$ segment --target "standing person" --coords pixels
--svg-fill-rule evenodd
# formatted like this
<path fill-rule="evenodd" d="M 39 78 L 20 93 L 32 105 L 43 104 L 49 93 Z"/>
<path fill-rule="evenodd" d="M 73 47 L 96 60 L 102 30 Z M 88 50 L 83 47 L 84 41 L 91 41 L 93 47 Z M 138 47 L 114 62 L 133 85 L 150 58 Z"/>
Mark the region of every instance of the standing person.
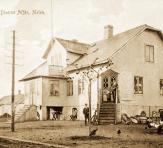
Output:
<path fill-rule="evenodd" d="M 73 108 L 72 111 L 72 115 L 70 115 L 71 120 L 74 121 L 77 119 L 77 108 Z"/>
<path fill-rule="evenodd" d="M 115 79 L 116 78 L 113 78 L 112 87 L 112 101 L 115 102 L 116 100 L 116 94 L 117 96 L 116 91 L 118 85 Z"/>
<path fill-rule="evenodd" d="M 163 110 L 161 110 L 159 111 L 160 115 L 160 122 L 163 126 Z"/>
<path fill-rule="evenodd" d="M 84 108 L 83 111 L 83 112 L 85 120 L 85 125 L 87 125 L 87 121 L 89 121 L 89 108 L 86 103 Z"/>
<path fill-rule="evenodd" d="M 57 119 L 56 116 L 57 112 L 54 110 L 52 113 L 53 117 L 52 115 L 52 120 L 56 120 Z"/>

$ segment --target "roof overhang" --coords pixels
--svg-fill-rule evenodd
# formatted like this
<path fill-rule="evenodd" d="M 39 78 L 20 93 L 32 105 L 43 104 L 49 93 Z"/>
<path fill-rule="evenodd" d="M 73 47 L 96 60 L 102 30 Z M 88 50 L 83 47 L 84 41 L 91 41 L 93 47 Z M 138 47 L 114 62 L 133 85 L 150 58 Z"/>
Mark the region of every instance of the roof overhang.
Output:
<path fill-rule="evenodd" d="M 27 81 L 40 78 L 48 78 L 61 79 L 68 79 L 68 77 L 64 76 L 49 76 L 37 75 L 39 76 L 35 76 L 23 79 L 19 80 L 20 82 L 25 81 Z"/>
<path fill-rule="evenodd" d="M 77 71 L 87 69 L 93 67 L 93 68 L 101 66 L 108 64 L 108 66 L 109 66 L 113 65 L 112 61 L 109 59 L 105 59 L 107 60 L 103 61 L 93 64 L 91 64 L 79 67 L 76 67 L 69 70 L 68 71 L 69 74 Z M 72 66 L 72 65 L 71 64 L 71 66 Z"/>
<path fill-rule="evenodd" d="M 161 39 L 162 41 L 163 39 L 163 34 L 161 30 L 150 26 L 146 25 L 146 28 L 143 30 L 148 30 L 157 32 Z"/>

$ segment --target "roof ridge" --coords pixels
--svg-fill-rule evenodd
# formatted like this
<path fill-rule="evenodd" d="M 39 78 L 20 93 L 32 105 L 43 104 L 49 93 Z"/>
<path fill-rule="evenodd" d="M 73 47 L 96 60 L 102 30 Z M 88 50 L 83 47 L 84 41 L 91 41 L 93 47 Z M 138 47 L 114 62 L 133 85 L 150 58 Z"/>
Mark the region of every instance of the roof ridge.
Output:
<path fill-rule="evenodd" d="M 142 24 L 144 25 L 139 25 L 139 26 L 128 29 L 124 31 L 118 33 L 114 35 L 112 35 L 114 36 L 108 40 L 111 40 L 115 37 L 117 37 L 117 36 L 130 31 L 133 30 L 143 27 L 148 26 L 147 24 Z M 96 43 L 99 42 L 106 40 L 107 40 L 109 39 L 100 39 L 102 40 L 98 40 L 90 44 L 92 48 L 94 46 L 95 46 Z"/>
<path fill-rule="evenodd" d="M 67 52 L 69 52 L 81 55 L 85 54 L 88 50 L 90 46 L 90 44 L 83 43 L 76 41 L 72 40 L 68 40 L 59 38 L 56 38 L 56 39 L 59 43 L 60 44 L 64 47 L 63 48 L 67 50 Z"/>
<path fill-rule="evenodd" d="M 114 37 L 109 40 L 111 40 L 118 36 L 128 32 L 132 30 L 137 30 L 135 29 L 141 28 L 137 31 L 136 35 L 140 30 L 146 29 L 144 28 L 148 25 L 145 24 L 143 25 L 141 25 L 127 30 L 119 33 L 113 36 Z M 105 39 L 95 42 L 94 43 L 92 46 L 92 47 L 98 42 L 105 41 L 103 40 L 107 40 L 109 39 Z M 93 54 L 94 53 L 94 49 L 93 51 L 88 54 Z M 122 45 L 121 46 L 122 46 L 128 42 L 128 40 Z M 121 49 L 118 49 L 114 52 L 116 52 Z M 131 39 L 133 37 L 132 35 Z M 112 56 L 114 54 L 113 52 Z M 97 50 L 96 48 L 95 50 Z M 130 40 L 130 39 L 129 38 L 129 40 Z M 121 48 L 122 47 L 120 47 L 120 48 Z M 83 57 L 84 59 L 84 56 Z"/>
<path fill-rule="evenodd" d="M 115 51 L 111 56 L 112 59 L 114 57 L 114 53 L 115 54 L 119 51 L 125 46 L 127 45 L 127 43 L 140 33 L 143 31 L 145 31 L 143 30 L 147 28 L 146 24 L 144 25 L 143 25 L 133 28 L 134 29 L 138 28 L 136 29 L 140 28 L 134 35 L 127 40 L 124 44 L 120 46 L 121 47 L 116 50 Z M 131 28 L 130 30 L 132 30 Z M 124 31 L 123 33 L 125 33 Z M 128 29 L 128 31 L 129 31 L 129 30 Z M 126 32 L 127 32 L 127 31 L 126 30 Z"/>
<path fill-rule="evenodd" d="M 78 41 L 65 39 L 58 37 L 54 37 L 58 40 L 63 40 L 69 42 L 71 42 L 77 44 L 81 44 L 86 46 L 90 46 L 90 44 L 81 42 L 77 40 Z"/>

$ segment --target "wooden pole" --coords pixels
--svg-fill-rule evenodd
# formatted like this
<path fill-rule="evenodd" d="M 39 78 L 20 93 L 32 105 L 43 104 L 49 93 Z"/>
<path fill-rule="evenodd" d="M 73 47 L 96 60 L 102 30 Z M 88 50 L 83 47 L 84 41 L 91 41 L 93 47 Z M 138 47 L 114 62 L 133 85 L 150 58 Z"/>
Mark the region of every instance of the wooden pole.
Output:
<path fill-rule="evenodd" d="M 89 137 L 91 133 L 91 78 L 89 78 Z"/>
<path fill-rule="evenodd" d="M 99 101 L 101 101 L 100 98 L 100 93 L 99 80 L 99 74 L 97 74 L 97 111 L 98 121 L 99 123 L 99 119 L 100 107 L 101 102 Z"/>
<path fill-rule="evenodd" d="M 31 105 L 33 106 L 34 105 L 33 101 L 34 103 L 33 96 L 33 89 L 32 92 L 32 100 Z"/>
<path fill-rule="evenodd" d="M 14 95 L 15 89 L 15 29 L 13 32 L 13 44 L 12 59 L 12 88 L 11 92 L 12 90 L 11 95 L 11 108 L 12 112 L 11 127 L 11 131 L 14 132 L 15 130 L 14 118 L 15 114 L 14 100 L 15 98 L 14 99 L 15 93 Z"/>
<path fill-rule="evenodd" d="M 51 0 L 51 21 L 50 19 L 51 23 L 51 34 L 52 42 L 53 44 L 53 39 L 54 35 L 53 26 L 54 22 L 52 21 L 54 21 L 53 12 L 53 0 Z M 52 49 L 52 45 L 51 43 L 51 47 Z"/>

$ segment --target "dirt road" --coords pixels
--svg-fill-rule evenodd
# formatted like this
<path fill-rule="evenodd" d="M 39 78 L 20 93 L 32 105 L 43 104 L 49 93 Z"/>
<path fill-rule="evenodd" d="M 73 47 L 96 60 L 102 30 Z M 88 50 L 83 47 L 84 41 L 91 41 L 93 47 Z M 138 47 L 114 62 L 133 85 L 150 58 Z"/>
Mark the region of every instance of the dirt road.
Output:
<path fill-rule="evenodd" d="M 69 147 L 90 148 L 146 148 L 163 148 L 163 134 L 158 135 L 155 130 L 146 130 L 145 127 L 147 125 L 125 125 L 121 124 L 117 125 L 102 125 L 98 126 L 97 136 L 104 137 L 99 139 L 95 137 L 91 140 L 88 136 L 88 126 L 84 126 L 84 122 L 80 121 L 38 121 L 34 122 L 16 123 L 16 132 L 12 133 L 10 130 L 10 125 L 0 124 L 0 136 L 5 136 L 13 138 L 16 138 L 24 140 L 36 141 L 51 144 L 57 144 Z M 28 147 L 32 147 L 33 145 L 26 143 L 14 143 L 11 141 L 0 141 L 1 146 L 8 146 L 8 145 L 12 148 L 14 144 L 21 148 Z M 121 134 L 117 134 L 117 130 L 121 130 Z M 42 145 L 36 145 L 34 147 L 38 148 Z M 74 136 L 77 137 L 78 138 L 74 138 Z M 96 127 L 91 127 L 94 128 Z"/>

